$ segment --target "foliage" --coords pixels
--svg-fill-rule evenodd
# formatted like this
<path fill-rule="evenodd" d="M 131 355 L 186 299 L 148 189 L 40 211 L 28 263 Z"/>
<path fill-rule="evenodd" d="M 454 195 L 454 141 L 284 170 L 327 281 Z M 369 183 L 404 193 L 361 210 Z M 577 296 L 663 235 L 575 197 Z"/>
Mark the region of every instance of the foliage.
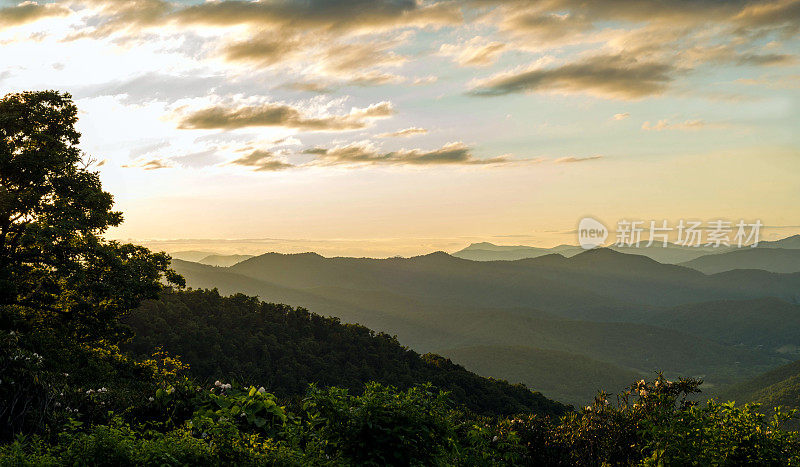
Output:
<path fill-rule="evenodd" d="M 780 425 L 795 418 L 796 411 L 785 412 L 778 408 L 771 419 L 758 412 L 756 405 L 735 406 L 733 402 L 723 403 L 709 401 L 706 407 L 693 407 L 681 413 L 679 417 L 673 417 L 659 424 L 647 423 L 645 435 L 651 440 L 647 450 L 653 454 L 645 460 L 645 465 L 660 465 L 664 463 L 683 465 L 693 464 L 706 465 L 769 465 L 800 464 L 800 446 L 797 434 L 780 430 Z"/>
<path fill-rule="evenodd" d="M 404 392 L 399 392 L 393 388 L 373 383 L 366 386 L 362 396 L 350 396 L 346 390 L 336 388 L 322 389 L 312 386 L 303 402 L 305 430 L 310 433 L 310 445 L 333 457 L 341 457 L 349 463 L 361 465 L 431 465 L 451 449 L 452 429 L 448 416 L 448 400 L 446 394 L 433 392 L 429 385 L 411 388 Z"/>
<path fill-rule="evenodd" d="M 124 347 L 139 356 L 149 355 L 155 348 L 163 348 L 189 364 L 193 375 L 207 382 L 222 378 L 245 384 L 257 384 L 282 397 L 301 397 L 310 383 L 341 387 L 355 392 L 363 390 L 365 382 L 375 381 L 405 389 L 428 382 L 451 393 L 453 399 L 479 413 L 506 415 L 522 412 L 562 414 L 567 408 L 523 386 L 480 377 L 438 355 L 420 355 L 400 345 L 396 338 L 383 333 L 376 333 L 360 325 L 342 324 L 337 318 L 326 318 L 303 309 L 261 302 L 256 298 L 240 294 L 222 298 L 217 291 L 194 290 L 190 291 L 164 291 L 159 301 L 147 301 L 124 320 L 135 331 L 135 338 Z"/>
<path fill-rule="evenodd" d="M 800 361 L 796 361 L 777 368 L 751 379 L 723 389 L 719 394 L 720 399 L 731 400 L 743 403 L 748 402 L 757 403 L 768 412 L 772 407 L 781 406 L 792 409 L 800 409 Z M 800 424 L 795 421 L 785 424 L 797 429 Z"/>
<path fill-rule="evenodd" d="M 796 432 L 782 431 L 779 425 L 797 414 L 779 411 L 769 420 L 751 405 L 738 407 L 731 403 L 698 404 L 690 400 L 700 382 L 692 380 L 670 382 L 660 376 L 652 382 L 640 381 L 618 396 L 616 404 L 609 402 L 606 394 L 600 394 L 593 405 L 558 418 L 533 414 L 504 418 L 478 416 L 452 404 L 446 393 L 433 391 L 430 386 L 419 386 L 402 391 L 375 383 L 367 384 L 362 395 L 352 395 L 344 389 L 310 386 L 301 406 L 292 411 L 278 406 L 274 397 L 259 388 L 240 388 L 217 381 L 209 388 L 178 378 L 177 385 L 159 389 L 139 407 L 136 416 L 127 422 L 115 415 L 102 424 L 86 423 L 67 417 L 60 433 L 49 436 L 22 436 L 0 448 L 0 465 L 135 465 L 233 464 L 238 465 L 603 465 L 800 465 L 800 438 Z"/>

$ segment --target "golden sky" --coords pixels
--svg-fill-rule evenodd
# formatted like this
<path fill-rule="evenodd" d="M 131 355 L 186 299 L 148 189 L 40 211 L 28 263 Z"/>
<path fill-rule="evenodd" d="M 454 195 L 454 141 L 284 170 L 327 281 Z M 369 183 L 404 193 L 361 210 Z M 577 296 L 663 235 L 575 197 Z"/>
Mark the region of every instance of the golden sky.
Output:
<path fill-rule="evenodd" d="M 472 241 L 538 245 L 575 243 L 573 230 L 582 216 L 591 215 L 613 226 L 619 219 L 761 219 L 767 239 L 800 232 L 800 105 L 800 0 L 710 1 L 613 0 L 598 2 L 563 0 L 522 1 L 320 0 L 245 1 L 85 0 L 19 3 L 0 0 L 0 93 L 34 89 L 57 89 L 72 92 L 81 111 L 82 147 L 92 157 L 127 221 L 109 235 L 126 239 L 266 239 L 256 247 L 290 251 L 312 249 L 340 254 L 415 254 L 437 249 L 456 250 Z M 217 242 L 218 250 L 242 250 L 238 246 Z"/>

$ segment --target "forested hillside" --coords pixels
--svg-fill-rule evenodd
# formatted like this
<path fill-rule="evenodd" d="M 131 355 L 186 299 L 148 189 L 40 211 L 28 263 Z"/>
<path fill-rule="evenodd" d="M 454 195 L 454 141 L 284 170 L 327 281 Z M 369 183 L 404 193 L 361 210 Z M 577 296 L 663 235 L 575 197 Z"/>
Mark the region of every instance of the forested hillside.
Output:
<path fill-rule="evenodd" d="M 759 403 L 767 412 L 772 407 L 781 406 L 792 409 L 800 409 L 800 360 L 780 367 L 748 380 L 724 389 L 720 391 L 719 398 L 726 400 L 732 400 L 742 403 Z"/>
<path fill-rule="evenodd" d="M 485 376 L 501 377 L 513 381 L 533 385 L 544 394 L 563 402 L 581 406 L 592 400 L 600 390 L 613 393 L 621 391 L 633 381 L 653 375 L 643 372 L 639 372 L 577 354 L 561 351 L 540 349 L 522 346 L 475 346 L 443 350 L 443 353 L 472 371 Z"/>
<path fill-rule="evenodd" d="M 789 358 L 800 353 L 800 306 L 777 298 L 762 298 L 750 300 L 729 300 L 689 304 L 676 307 L 656 314 L 648 321 L 653 324 L 707 338 L 725 345 L 740 346 L 766 350 L 779 354 L 784 354 Z"/>
<path fill-rule="evenodd" d="M 187 292 L 163 292 L 160 300 L 145 302 L 124 321 L 135 331 L 135 339 L 125 347 L 140 356 L 147 356 L 160 347 L 189 364 L 192 374 L 204 381 L 222 379 L 258 385 L 279 396 L 302 396 L 310 383 L 345 388 L 357 393 L 363 391 L 365 383 L 375 381 L 404 389 L 426 383 L 450 392 L 454 400 L 479 413 L 490 415 L 508 415 L 525 412 L 558 415 L 567 410 L 564 406 L 522 386 L 480 377 L 440 356 L 431 354 L 421 355 L 400 345 L 396 339 L 386 334 L 376 333 L 362 326 L 342 323 L 337 318 L 326 318 L 303 309 L 261 302 L 254 298 L 241 295 L 222 297 L 215 291 L 196 290 Z"/>

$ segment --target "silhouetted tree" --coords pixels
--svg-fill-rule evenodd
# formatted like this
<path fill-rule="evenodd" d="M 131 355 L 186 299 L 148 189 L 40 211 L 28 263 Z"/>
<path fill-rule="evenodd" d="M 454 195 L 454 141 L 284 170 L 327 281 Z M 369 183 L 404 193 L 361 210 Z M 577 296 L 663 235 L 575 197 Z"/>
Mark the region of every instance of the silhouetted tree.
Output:
<path fill-rule="evenodd" d="M 183 279 L 169 268 L 170 257 L 162 253 L 153 253 L 142 247 L 103 240 L 102 235 L 108 228 L 122 223 L 122 213 L 112 210 L 113 196 L 102 189 L 98 173 L 91 170 L 91 162 L 78 147 L 80 135 L 76 130 L 77 110 L 69 94 L 52 91 L 9 94 L 0 99 L 0 305 L 4 305 L 2 325 L 10 326 L 20 307 L 36 311 L 24 313 L 25 320 L 69 330 L 80 340 L 106 339 L 115 328 L 115 317 L 137 306 L 141 300 L 156 297 L 162 286 L 162 277 L 170 284 L 183 284 Z"/>

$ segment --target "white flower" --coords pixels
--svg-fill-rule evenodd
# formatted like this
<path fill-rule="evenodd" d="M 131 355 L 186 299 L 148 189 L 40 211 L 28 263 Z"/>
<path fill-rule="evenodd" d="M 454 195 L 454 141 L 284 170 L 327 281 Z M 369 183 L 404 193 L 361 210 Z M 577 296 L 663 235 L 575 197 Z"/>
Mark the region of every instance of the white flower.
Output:
<path fill-rule="evenodd" d="M 495 435 L 492 440 L 492 442 L 497 442 L 499 438 L 497 437 L 499 436 Z"/>
<path fill-rule="evenodd" d="M 222 385 L 222 384 L 218 379 L 216 382 L 215 380 L 214 386 L 217 387 L 223 386 Z"/>
<path fill-rule="evenodd" d="M 266 392 L 266 389 L 262 386 L 263 387 L 259 387 L 257 391 L 258 393 L 262 393 L 262 394 Z"/>
<path fill-rule="evenodd" d="M 94 393 L 95 391 L 92 389 L 90 389 L 86 391 L 86 394 L 89 395 Z"/>
<path fill-rule="evenodd" d="M 150 402 L 153 402 L 154 400 L 154 399 L 152 396 L 148 398 L 149 403 Z"/>
<path fill-rule="evenodd" d="M 222 384 L 221 387 L 223 389 L 231 389 L 232 387 L 233 386 L 229 383 L 225 384 Z"/>

